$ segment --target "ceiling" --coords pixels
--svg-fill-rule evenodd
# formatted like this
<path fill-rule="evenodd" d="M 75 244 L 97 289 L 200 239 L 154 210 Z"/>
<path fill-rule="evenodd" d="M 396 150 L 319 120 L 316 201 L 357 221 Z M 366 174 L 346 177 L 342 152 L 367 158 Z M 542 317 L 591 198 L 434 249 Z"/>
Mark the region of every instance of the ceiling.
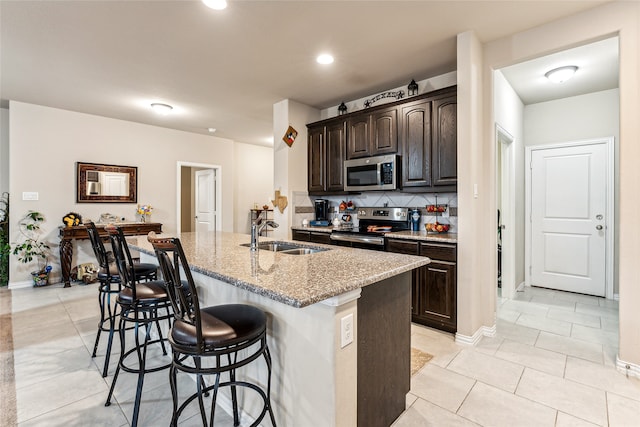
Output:
<path fill-rule="evenodd" d="M 399 86 L 456 69 L 456 34 L 473 29 L 483 43 L 603 4 L 607 0 L 581 1 L 479 1 L 252 1 L 230 0 L 226 11 L 214 11 L 195 0 L 169 1 L 10 1 L 0 0 L 0 99 L 4 108 L 13 100 L 199 133 L 208 134 L 207 128 L 217 128 L 215 135 L 251 144 L 269 145 L 273 135 L 272 118 L 273 104 L 287 98 L 321 109 Z M 535 80 L 527 66 L 506 68 L 505 74 L 523 98 L 535 99 L 540 90 L 521 83 Z M 149 109 L 150 102 L 170 103 L 174 108 L 172 115 L 158 116 Z M 316 64 L 315 57 L 321 52 L 331 52 L 337 60 L 327 67 Z"/>

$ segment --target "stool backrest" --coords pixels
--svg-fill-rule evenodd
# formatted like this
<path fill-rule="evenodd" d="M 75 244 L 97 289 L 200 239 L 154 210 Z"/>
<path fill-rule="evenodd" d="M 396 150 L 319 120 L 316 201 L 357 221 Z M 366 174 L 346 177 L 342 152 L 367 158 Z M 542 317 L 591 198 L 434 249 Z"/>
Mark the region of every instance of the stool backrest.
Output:
<path fill-rule="evenodd" d="M 136 283 L 133 262 L 127 242 L 126 242 L 124 234 L 121 228 L 111 224 L 108 224 L 105 228 L 109 236 L 115 260 L 121 280 L 122 284 L 126 287 L 131 289 L 133 302 L 137 301 L 136 292 Z"/>
<path fill-rule="evenodd" d="M 102 268 L 105 272 L 109 272 L 109 262 L 108 255 L 98 231 L 97 228 L 93 222 L 90 222 L 85 224 L 87 228 L 87 232 L 96 258 L 100 268 Z"/>
<path fill-rule="evenodd" d="M 196 287 L 184 251 L 178 238 L 170 237 L 157 237 L 154 232 L 149 232 L 148 241 L 153 245 L 166 285 L 167 292 L 173 308 L 175 319 L 193 326 L 196 330 L 198 349 L 204 350 L 204 342 L 202 336 L 200 309 Z M 181 277 L 181 272 L 184 276 L 184 281 Z"/>

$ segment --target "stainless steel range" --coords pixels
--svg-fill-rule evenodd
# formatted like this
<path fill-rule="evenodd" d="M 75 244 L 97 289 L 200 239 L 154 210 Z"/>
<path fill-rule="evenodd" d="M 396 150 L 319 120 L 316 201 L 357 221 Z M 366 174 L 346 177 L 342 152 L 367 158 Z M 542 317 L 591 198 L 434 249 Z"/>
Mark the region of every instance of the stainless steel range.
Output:
<path fill-rule="evenodd" d="M 408 213 L 408 208 L 372 207 L 365 207 L 356 209 L 358 220 L 358 227 L 351 230 L 333 230 L 330 237 L 333 244 L 360 248 L 378 250 L 384 250 L 384 233 L 395 231 L 410 230 L 410 221 Z"/>

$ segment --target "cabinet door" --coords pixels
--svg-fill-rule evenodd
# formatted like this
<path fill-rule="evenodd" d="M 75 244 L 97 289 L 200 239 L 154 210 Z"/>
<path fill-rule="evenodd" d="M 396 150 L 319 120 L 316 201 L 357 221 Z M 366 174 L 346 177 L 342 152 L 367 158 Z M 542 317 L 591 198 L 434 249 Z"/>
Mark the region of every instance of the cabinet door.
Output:
<path fill-rule="evenodd" d="M 455 264 L 449 262 L 433 261 L 426 266 L 421 268 L 418 274 L 418 286 L 419 312 L 418 316 L 424 319 L 426 324 L 450 332 L 455 332 L 456 328 L 456 305 Z"/>
<path fill-rule="evenodd" d="M 403 168 L 402 172 L 403 180 L 402 187 L 416 187 L 431 186 L 431 142 L 432 138 L 431 129 L 431 102 L 427 101 L 419 101 L 402 107 L 401 120 L 401 134 L 403 162 Z"/>
<path fill-rule="evenodd" d="M 371 116 L 368 114 L 360 114 L 353 117 L 348 120 L 347 129 L 348 134 L 347 138 L 348 142 L 347 147 L 347 159 L 350 159 L 370 156 L 370 122 Z"/>
<path fill-rule="evenodd" d="M 433 159 L 432 163 L 433 167 L 433 186 L 452 185 L 457 185 L 457 100 L 456 95 L 449 97 L 433 101 Z"/>
<path fill-rule="evenodd" d="M 326 190 L 330 192 L 340 192 L 344 191 L 343 162 L 345 158 L 345 132 L 346 122 L 340 122 L 326 127 Z"/>
<path fill-rule="evenodd" d="M 325 155 L 326 151 L 325 142 L 324 126 L 314 128 L 309 128 L 308 133 L 308 189 L 309 193 L 325 192 L 326 172 L 326 166 Z"/>
<path fill-rule="evenodd" d="M 397 107 L 386 109 L 371 114 L 371 154 L 375 155 L 390 154 L 397 153 L 398 149 L 397 118 Z"/>

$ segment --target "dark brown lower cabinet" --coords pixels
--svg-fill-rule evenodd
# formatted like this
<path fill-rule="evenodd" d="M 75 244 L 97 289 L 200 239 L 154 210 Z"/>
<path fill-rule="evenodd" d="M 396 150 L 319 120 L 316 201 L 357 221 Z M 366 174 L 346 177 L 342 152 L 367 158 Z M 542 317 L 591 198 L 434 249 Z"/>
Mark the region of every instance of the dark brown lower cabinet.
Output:
<path fill-rule="evenodd" d="M 415 255 L 428 256 L 431 260 L 430 264 L 412 271 L 412 305 L 411 310 L 413 322 L 449 332 L 456 332 L 457 326 L 457 292 L 456 269 L 456 243 L 437 243 L 387 239 L 387 251 Z"/>
<path fill-rule="evenodd" d="M 292 240 L 302 241 L 316 243 L 327 244 L 331 244 L 330 233 L 326 232 L 300 231 L 302 230 L 292 230 Z"/>

